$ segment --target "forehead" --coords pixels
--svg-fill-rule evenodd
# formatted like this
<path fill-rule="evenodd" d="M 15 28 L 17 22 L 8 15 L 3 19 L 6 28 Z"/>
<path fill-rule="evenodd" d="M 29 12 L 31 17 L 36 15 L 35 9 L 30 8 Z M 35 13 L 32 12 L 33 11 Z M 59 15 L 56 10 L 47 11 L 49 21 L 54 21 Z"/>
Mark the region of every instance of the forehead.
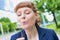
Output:
<path fill-rule="evenodd" d="M 21 11 L 19 12 L 28 11 L 32 11 L 32 9 L 28 7 L 24 7 L 20 8 L 16 11 L 18 12 Z"/>

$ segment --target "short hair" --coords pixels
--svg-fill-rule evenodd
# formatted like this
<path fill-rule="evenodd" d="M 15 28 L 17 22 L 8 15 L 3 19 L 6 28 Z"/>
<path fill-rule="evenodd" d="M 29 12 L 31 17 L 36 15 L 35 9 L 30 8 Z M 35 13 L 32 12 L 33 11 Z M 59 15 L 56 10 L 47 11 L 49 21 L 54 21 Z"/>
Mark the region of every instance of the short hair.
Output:
<path fill-rule="evenodd" d="M 17 4 L 14 10 L 16 13 L 19 8 L 27 7 L 32 9 L 34 11 L 32 12 L 38 13 L 37 8 L 34 3 L 33 3 L 29 1 L 23 1 L 25 2 L 21 2 Z M 38 20 L 37 19 L 35 25 L 38 24 Z"/>
<path fill-rule="evenodd" d="M 37 8 L 36 7 L 33 3 L 28 1 L 23 1 L 25 2 L 19 2 L 21 3 L 17 4 L 14 10 L 16 13 L 18 9 L 24 7 L 28 7 L 32 9 L 35 13 L 37 12 Z"/>

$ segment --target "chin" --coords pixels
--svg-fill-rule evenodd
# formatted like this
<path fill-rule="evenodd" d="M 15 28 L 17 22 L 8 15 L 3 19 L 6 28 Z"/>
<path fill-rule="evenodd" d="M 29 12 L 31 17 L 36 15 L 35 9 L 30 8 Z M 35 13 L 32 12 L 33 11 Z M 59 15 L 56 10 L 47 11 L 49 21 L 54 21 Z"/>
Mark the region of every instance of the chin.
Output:
<path fill-rule="evenodd" d="M 22 26 L 23 29 L 29 29 L 29 26 L 25 25 L 26 26 Z"/>

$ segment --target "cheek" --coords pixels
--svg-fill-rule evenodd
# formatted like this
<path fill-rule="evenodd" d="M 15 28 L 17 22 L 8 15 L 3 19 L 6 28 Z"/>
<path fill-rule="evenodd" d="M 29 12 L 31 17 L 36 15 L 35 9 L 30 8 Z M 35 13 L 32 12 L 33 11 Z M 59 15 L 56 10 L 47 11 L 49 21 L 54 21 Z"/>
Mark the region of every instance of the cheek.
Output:
<path fill-rule="evenodd" d="M 31 24 L 35 24 L 35 19 L 36 21 L 35 15 L 32 15 L 28 17 L 28 22 Z"/>

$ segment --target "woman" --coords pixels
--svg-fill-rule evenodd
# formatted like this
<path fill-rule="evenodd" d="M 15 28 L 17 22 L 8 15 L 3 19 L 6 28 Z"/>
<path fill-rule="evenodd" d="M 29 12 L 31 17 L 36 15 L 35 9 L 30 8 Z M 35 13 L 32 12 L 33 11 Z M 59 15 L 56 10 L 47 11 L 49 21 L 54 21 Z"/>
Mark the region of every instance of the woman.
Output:
<path fill-rule="evenodd" d="M 11 40 L 58 40 L 58 38 L 54 31 L 49 29 L 40 28 L 38 25 L 36 19 L 37 21 L 37 16 L 38 16 L 36 7 L 35 6 L 32 2 L 24 1 L 26 2 L 22 2 L 16 5 L 18 6 L 15 7 L 15 11 L 17 15 L 19 24 L 21 25 L 22 29 L 22 31 L 18 33 L 17 33 L 11 37 Z"/>

